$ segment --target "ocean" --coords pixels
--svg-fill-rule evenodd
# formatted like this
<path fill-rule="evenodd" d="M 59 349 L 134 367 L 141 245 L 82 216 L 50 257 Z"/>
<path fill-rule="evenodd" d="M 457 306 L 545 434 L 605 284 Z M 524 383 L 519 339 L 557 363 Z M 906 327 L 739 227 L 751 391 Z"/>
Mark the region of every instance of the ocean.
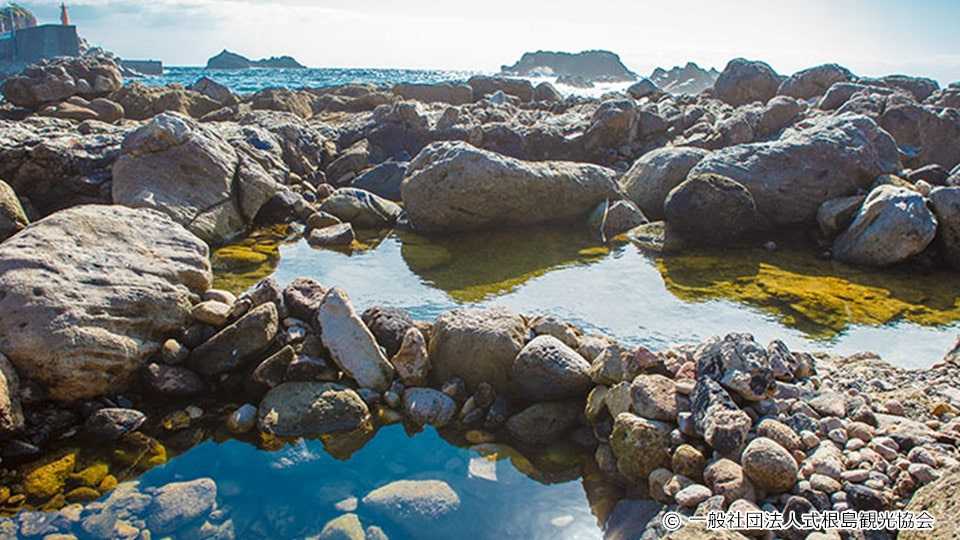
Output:
<path fill-rule="evenodd" d="M 188 86 L 205 76 L 225 85 L 238 94 L 251 93 L 270 87 L 280 87 L 294 89 L 307 87 L 317 88 L 351 84 L 370 84 L 386 86 L 402 83 L 464 82 L 474 75 L 491 74 L 477 71 L 391 69 L 361 68 L 318 68 L 296 69 L 256 68 L 244 70 L 210 70 L 199 67 L 165 67 L 163 76 L 151 76 L 138 79 L 129 79 L 130 82 L 139 81 L 149 85 L 161 86 L 176 83 Z M 541 82 L 552 82 L 563 95 L 579 95 L 597 97 L 609 92 L 623 90 L 631 83 L 599 83 L 588 89 L 555 83 L 557 79 L 549 77 L 538 77 L 528 79 L 535 85 Z"/>

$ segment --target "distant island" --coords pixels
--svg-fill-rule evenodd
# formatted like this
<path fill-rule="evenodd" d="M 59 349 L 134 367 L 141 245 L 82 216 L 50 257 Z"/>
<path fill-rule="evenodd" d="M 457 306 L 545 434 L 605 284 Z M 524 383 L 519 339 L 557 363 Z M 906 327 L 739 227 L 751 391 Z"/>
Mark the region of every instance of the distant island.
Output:
<path fill-rule="evenodd" d="M 713 68 L 709 70 L 704 69 L 692 62 L 688 62 L 685 66 L 676 66 L 668 70 L 659 67 L 654 70 L 649 78 L 663 91 L 673 94 L 697 94 L 704 90 L 713 86 L 719 76 L 719 72 Z"/>
<path fill-rule="evenodd" d="M 249 59 L 239 54 L 224 49 L 222 52 L 209 59 L 206 66 L 207 69 L 248 69 L 256 67 L 292 69 L 305 69 L 306 67 L 290 56 L 271 57 L 266 59 L 254 60 Z"/>
<path fill-rule="evenodd" d="M 501 66 L 501 75 L 522 77 L 537 76 L 554 76 L 579 79 L 594 82 L 609 82 L 632 81 L 638 78 L 636 74 L 627 69 L 616 54 L 609 51 L 593 50 L 576 53 L 541 51 L 523 54 L 519 61 L 512 65 Z"/>

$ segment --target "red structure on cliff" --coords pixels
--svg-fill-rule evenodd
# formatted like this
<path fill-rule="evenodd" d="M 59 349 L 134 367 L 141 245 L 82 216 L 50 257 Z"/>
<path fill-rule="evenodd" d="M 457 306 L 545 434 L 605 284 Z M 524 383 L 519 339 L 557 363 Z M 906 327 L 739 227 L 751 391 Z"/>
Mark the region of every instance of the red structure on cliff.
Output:
<path fill-rule="evenodd" d="M 70 25 L 69 15 L 65 3 L 61 2 L 61 12 L 60 16 L 61 24 L 65 26 Z"/>

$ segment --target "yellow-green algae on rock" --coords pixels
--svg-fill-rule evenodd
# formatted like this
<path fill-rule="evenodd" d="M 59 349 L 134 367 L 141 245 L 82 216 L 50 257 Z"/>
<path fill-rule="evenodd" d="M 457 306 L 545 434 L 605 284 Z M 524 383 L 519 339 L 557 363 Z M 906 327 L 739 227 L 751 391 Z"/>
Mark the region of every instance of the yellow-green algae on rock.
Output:
<path fill-rule="evenodd" d="M 272 274 L 276 269 L 280 260 L 280 245 L 289 239 L 289 226 L 276 226 L 255 231 L 245 239 L 216 249 L 211 255 L 211 263 L 214 273 L 213 287 L 236 293 L 243 292 L 254 284 Z"/>
<path fill-rule="evenodd" d="M 726 300 L 754 306 L 776 316 L 784 325 L 799 329 L 812 337 L 829 339 L 853 325 L 878 326 L 903 320 L 926 326 L 946 325 L 960 320 L 960 292 L 957 275 L 945 271 L 920 273 L 916 271 L 896 270 L 870 271 L 816 258 L 808 249 L 786 248 L 774 252 L 758 249 L 726 251 L 687 251 L 682 254 L 660 256 L 654 260 L 668 290 L 682 300 L 692 302 L 716 300 Z"/>

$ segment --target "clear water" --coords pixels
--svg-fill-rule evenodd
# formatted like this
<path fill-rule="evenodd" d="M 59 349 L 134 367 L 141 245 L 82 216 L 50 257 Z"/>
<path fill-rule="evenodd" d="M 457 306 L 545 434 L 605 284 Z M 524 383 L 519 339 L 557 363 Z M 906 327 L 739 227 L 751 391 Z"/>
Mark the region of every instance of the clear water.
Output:
<path fill-rule="evenodd" d="M 221 272 L 217 285 L 238 290 L 271 273 L 283 284 L 301 275 L 345 289 L 359 310 L 376 304 L 402 307 L 418 319 L 431 320 L 442 312 L 462 306 L 502 305 L 524 314 L 543 313 L 561 317 L 591 332 L 605 333 L 624 342 L 657 350 L 679 343 L 697 343 L 708 336 L 748 331 L 764 342 L 779 338 L 795 349 L 841 353 L 874 351 L 891 363 L 905 367 L 925 367 L 941 360 L 960 334 L 960 290 L 955 287 L 956 274 L 866 271 L 816 259 L 808 246 L 787 247 L 772 253 L 758 249 L 723 253 L 697 252 L 671 257 L 656 257 L 623 240 L 605 249 L 580 230 L 534 229 L 458 236 L 431 240 L 409 233 L 396 232 L 363 239 L 368 245 L 351 251 L 315 250 L 303 241 L 271 245 L 278 253 L 263 264 Z M 215 265 L 224 271 L 231 266 L 229 258 L 215 258 Z"/>

